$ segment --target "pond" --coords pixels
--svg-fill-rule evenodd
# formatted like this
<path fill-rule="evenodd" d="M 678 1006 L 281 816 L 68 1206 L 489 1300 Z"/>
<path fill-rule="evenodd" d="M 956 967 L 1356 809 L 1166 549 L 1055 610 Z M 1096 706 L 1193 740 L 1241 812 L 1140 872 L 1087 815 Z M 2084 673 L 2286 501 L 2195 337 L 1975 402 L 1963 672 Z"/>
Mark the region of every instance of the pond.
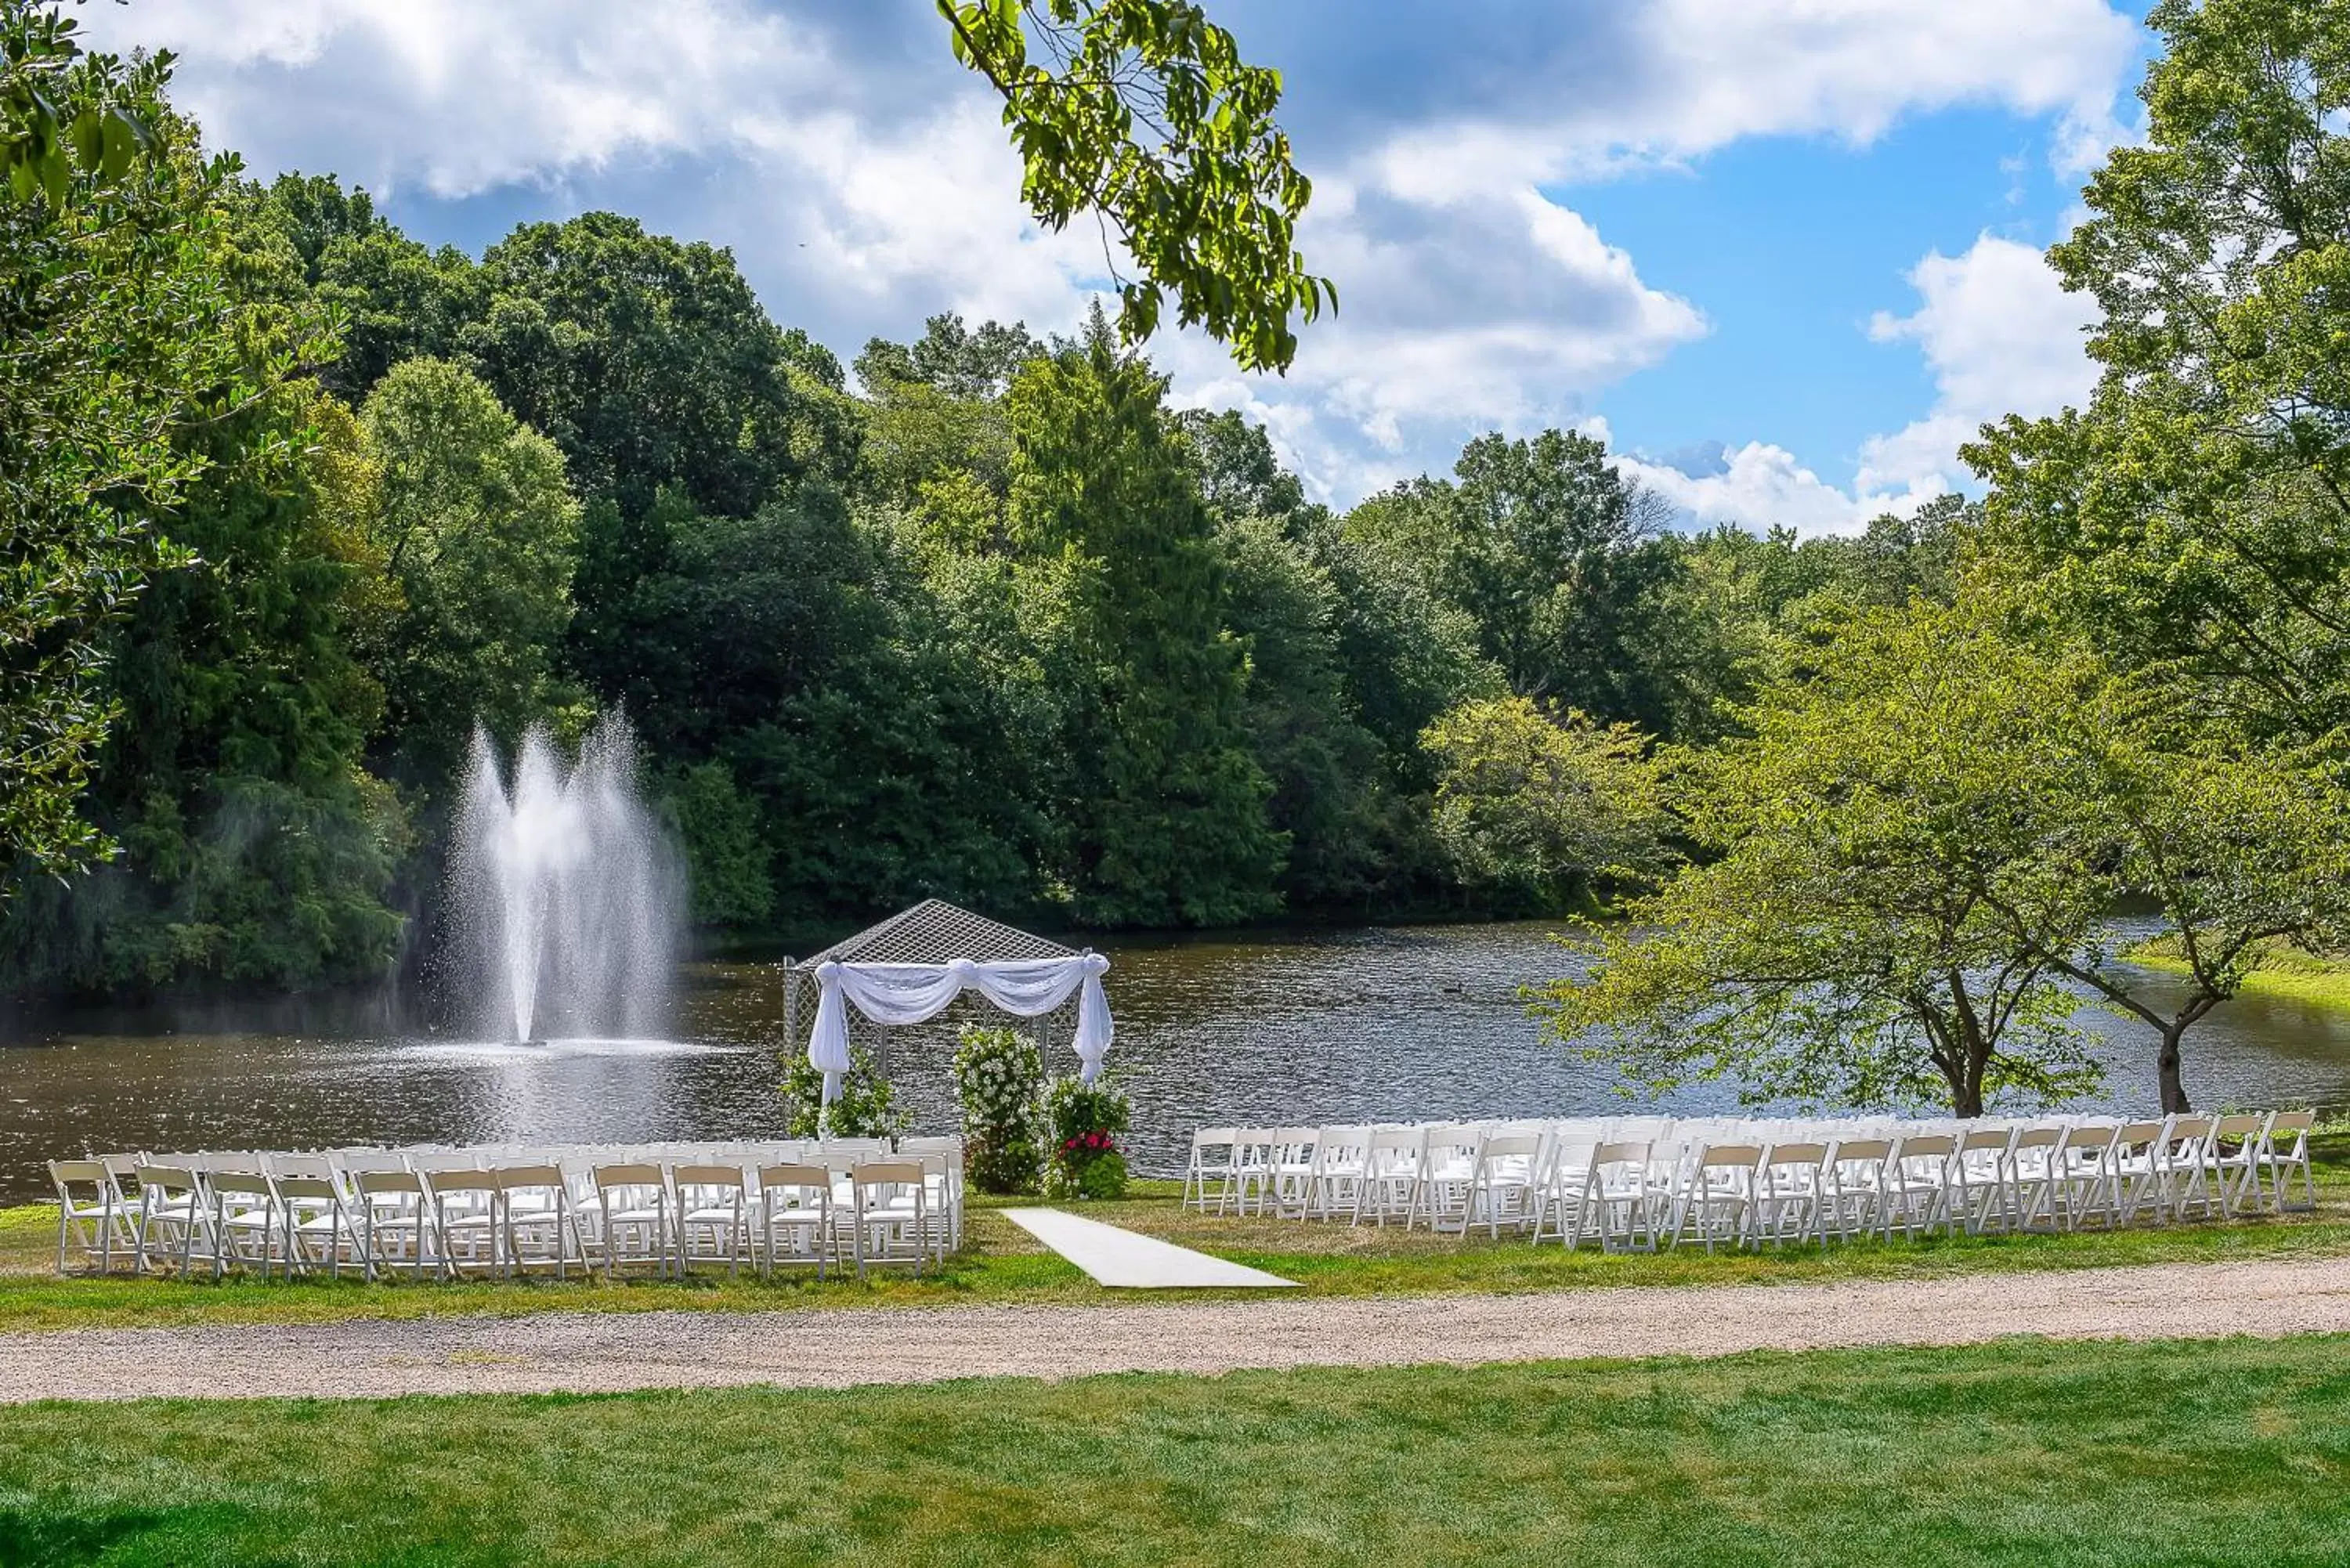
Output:
<path fill-rule="evenodd" d="M 782 1136 L 777 1052 L 785 1048 L 781 986 L 767 964 L 702 964 L 683 971 L 674 1040 L 490 1046 L 399 1033 L 383 1005 L 90 1023 L 0 1050 L 0 1201 L 45 1192 L 44 1160 L 89 1150 L 314 1146 L 366 1142 L 642 1141 Z M 1146 1174 L 1179 1172 L 1192 1127 L 1222 1122 L 1303 1122 L 1600 1112 L 1617 1105 L 1607 1069 L 1544 1043 L 1517 1000 L 1517 987 L 1573 965 L 1538 923 L 1286 931 L 1179 940 L 1111 940 L 1107 990 L 1119 1031 L 1113 1058 L 1136 1098 L 1135 1165 Z M 2350 1103 L 2350 1015 L 2293 1002 L 2243 997 L 2222 1007 L 2188 1035 L 2187 1086 L 2199 1105 Z M 898 1038 L 889 1069 L 920 1130 L 950 1130 L 949 1038 L 935 1030 Z M 2091 1011 L 2109 1079 L 2096 1104 L 2131 1109 L 2155 1103 L 2150 1034 L 2138 1025 Z M 1673 1110 L 1729 1109 L 1736 1098 L 1726 1085 L 1706 1085 L 1664 1101 Z M 1074 1067 L 1065 1037 L 1055 1044 L 1055 1070 Z"/>

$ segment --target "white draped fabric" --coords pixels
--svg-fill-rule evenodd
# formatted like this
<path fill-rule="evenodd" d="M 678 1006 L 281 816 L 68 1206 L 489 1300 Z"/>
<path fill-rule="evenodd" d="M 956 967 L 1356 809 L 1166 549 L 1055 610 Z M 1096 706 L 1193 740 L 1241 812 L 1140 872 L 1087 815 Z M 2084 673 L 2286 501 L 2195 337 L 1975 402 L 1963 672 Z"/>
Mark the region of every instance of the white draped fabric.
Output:
<path fill-rule="evenodd" d="M 837 1096 L 841 1076 L 850 1066 L 846 1005 L 851 1002 L 868 1018 L 890 1027 L 918 1023 L 939 1014 L 965 989 L 975 989 L 1003 1012 L 1026 1018 L 1050 1012 L 1075 992 L 1080 993 L 1076 1047 L 1083 1064 L 1081 1077 L 1089 1084 L 1097 1076 L 1114 1038 L 1114 1025 L 1099 979 L 1109 964 L 1102 954 L 1087 953 L 1049 959 L 981 962 L 961 958 L 943 964 L 824 962 L 816 969 L 820 995 L 808 1049 L 808 1063 L 825 1075 L 824 1102 L 828 1105 Z"/>

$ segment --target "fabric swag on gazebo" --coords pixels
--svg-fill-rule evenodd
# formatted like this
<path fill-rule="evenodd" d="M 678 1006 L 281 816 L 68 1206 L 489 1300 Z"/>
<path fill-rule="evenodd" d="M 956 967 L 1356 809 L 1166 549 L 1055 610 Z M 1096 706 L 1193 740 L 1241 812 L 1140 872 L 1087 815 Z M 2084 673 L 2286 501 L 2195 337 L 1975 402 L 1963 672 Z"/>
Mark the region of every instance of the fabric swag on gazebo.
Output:
<path fill-rule="evenodd" d="M 1095 1081 L 1114 1039 L 1114 1024 L 1100 981 L 1109 961 L 1097 952 L 1069 949 L 938 899 L 930 899 L 789 968 L 787 1017 L 796 1012 L 797 980 L 808 975 L 817 986 L 816 1008 L 806 1059 L 824 1076 L 823 1103 L 833 1103 L 850 1064 L 848 1006 L 881 1026 L 902 1026 L 923 1023 L 946 1010 L 966 990 L 975 991 L 999 1009 L 1020 1018 L 1042 1018 L 1076 995 L 1078 1003 L 1074 1043 L 1084 1082 Z"/>

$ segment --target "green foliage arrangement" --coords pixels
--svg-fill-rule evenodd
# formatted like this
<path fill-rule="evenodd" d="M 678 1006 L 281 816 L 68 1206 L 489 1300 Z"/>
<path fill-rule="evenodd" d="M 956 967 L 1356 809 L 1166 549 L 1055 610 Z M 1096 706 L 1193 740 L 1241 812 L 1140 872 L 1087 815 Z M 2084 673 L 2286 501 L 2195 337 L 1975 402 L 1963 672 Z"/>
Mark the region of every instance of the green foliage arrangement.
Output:
<path fill-rule="evenodd" d="M 1041 1109 L 1050 1148 L 1044 1173 L 1043 1194 L 1050 1199 L 1112 1199 L 1123 1196 L 1128 1176 L 1127 1161 L 1116 1140 L 1131 1128 L 1131 1104 L 1128 1096 L 1107 1076 L 1089 1085 L 1075 1075 L 1055 1077 L 1045 1090 Z"/>
<path fill-rule="evenodd" d="M 893 1085 L 878 1069 L 868 1049 L 852 1042 L 849 1070 L 842 1075 L 840 1096 L 828 1109 L 822 1105 L 823 1074 L 807 1062 L 805 1052 L 795 1053 L 781 1088 L 786 1114 L 786 1135 L 794 1138 L 844 1137 L 895 1137 L 906 1131 L 910 1117 L 897 1103 Z"/>
<path fill-rule="evenodd" d="M 1012 1027 L 965 1025 L 961 1031 L 952 1069 L 961 1114 L 968 1179 L 982 1191 L 1003 1194 L 1034 1191 L 1044 1156 L 1041 1093 L 1045 1082 L 1041 1057 L 1033 1038 Z"/>

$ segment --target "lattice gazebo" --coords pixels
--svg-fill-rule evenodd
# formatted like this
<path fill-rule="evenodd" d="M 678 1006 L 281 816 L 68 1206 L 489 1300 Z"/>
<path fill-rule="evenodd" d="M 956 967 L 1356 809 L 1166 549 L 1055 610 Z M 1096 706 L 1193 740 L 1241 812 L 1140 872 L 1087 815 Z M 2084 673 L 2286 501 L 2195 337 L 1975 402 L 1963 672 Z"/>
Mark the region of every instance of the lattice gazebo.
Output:
<path fill-rule="evenodd" d="M 837 1096 L 840 1075 L 848 1070 L 851 1030 L 863 1039 L 879 1035 L 881 1069 L 887 1075 L 886 1029 L 921 1023 L 944 1012 L 968 989 L 1014 1016 L 1033 1020 L 1040 1053 L 1049 1049 L 1054 1014 L 1074 1007 L 1073 1042 L 1088 1083 L 1098 1074 L 1115 1032 L 1099 981 L 1109 961 L 1090 950 L 1077 950 L 932 898 L 806 959 L 784 964 L 786 1038 L 797 1041 L 804 988 L 814 992 L 808 1060 L 826 1075 L 825 1102 Z"/>

